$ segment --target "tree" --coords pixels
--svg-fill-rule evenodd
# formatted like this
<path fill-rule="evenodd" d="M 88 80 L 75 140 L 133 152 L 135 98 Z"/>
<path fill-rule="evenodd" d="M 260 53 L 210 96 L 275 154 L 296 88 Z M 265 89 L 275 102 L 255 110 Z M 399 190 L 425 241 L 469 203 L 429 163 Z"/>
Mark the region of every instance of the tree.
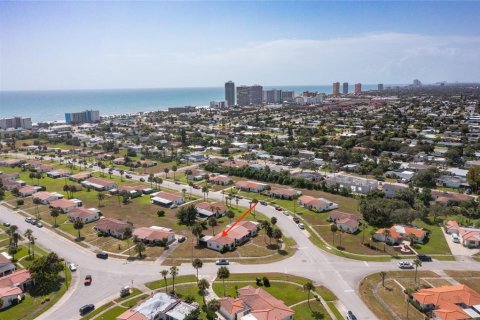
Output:
<path fill-rule="evenodd" d="M 230 220 L 230 224 L 232 223 L 232 219 L 235 217 L 235 213 L 231 210 L 228 210 L 226 214 L 226 215 L 229 219 Z"/>
<path fill-rule="evenodd" d="M 226 296 L 225 281 L 225 279 L 228 279 L 230 275 L 230 272 L 228 268 L 224 266 L 223 266 L 219 268 L 217 272 L 217 277 L 222 280 L 223 284 L 223 288 L 224 296 Z"/>
<path fill-rule="evenodd" d="M 37 220 L 39 220 L 39 214 L 38 205 L 42 203 L 41 202 L 39 198 L 33 198 L 33 204 L 35 204 L 35 208 L 36 216 Z"/>
<path fill-rule="evenodd" d="M 383 230 L 384 240 L 384 253 L 386 250 L 386 245 L 388 241 L 388 237 L 390 236 L 390 230 L 386 228 Z"/>
<path fill-rule="evenodd" d="M 143 257 L 142 253 L 144 252 L 146 248 L 145 249 L 145 244 L 143 242 L 139 241 L 137 243 L 136 241 L 135 248 L 136 250 L 140 259 L 144 258 Z"/>
<path fill-rule="evenodd" d="M 66 184 L 63 186 L 63 191 L 66 192 L 67 192 L 67 197 L 70 198 L 71 198 L 70 191 L 70 186 Z"/>
<path fill-rule="evenodd" d="M 169 178 L 168 177 L 169 168 L 168 170 L 168 168 L 164 168 L 165 175 L 165 179 Z"/>
<path fill-rule="evenodd" d="M 195 220 L 198 213 L 198 212 L 194 205 L 191 205 L 187 206 L 183 206 L 177 213 L 177 217 L 179 220 L 180 224 L 191 225 L 192 225 Z"/>
<path fill-rule="evenodd" d="M 102 202 L 105 198 L 105 194 L 101 192 L 98 192 L 97 195 L 98 203 L 99 207 L 102 207 L 102 203 L 101 205 Z"/>
<path fill-rule="evenodd" d="M 385 287 L 385 280 L 386 272 L 382 271 L 381 273 L 380 271 L 380 274 L 382 278 L 382 286 Z"/>
<path fill-rule="evenodd" d="M 181 192 L 182 191 L 183 198 L 185 199 L 186 198 L 186 194 L 187 190 L 188 189 L 182 188 Z"/>
<path fill-rule="evenodd" d="M 469 169 L 466 177 L 468 183 L 471 187 L 473 192 L 476 193 L 477 193 L 478 190 L 480 185 L 480 166 L 474 166 L 470 168 Z"/>
<path fill-rule="evenodd" d="M 178 270 L 179 271 L 177 267 L 176 266 L 172 266 L 170 269 L 170 274 L 172 278 L 172 285 L 173 291 L 175 294 L 175 279 L 178 274 Z"/>
<path fill-rule="evenodd" d="M 177 166 L 172 166 L 172 169 L 171 169 L 173 173 L 174 178 L 174 182 L 176 179 L 175 178 L 175 174 L 177 170 Z"/>
<path fill-rule="evenodd" d="M 59 215 L 60 211 L 60 209 L 53 207 L 52 207 L 50 211 L 50 215 L 54 218 L 54 227 L 58 227 L 57 226 L 56 220 Z"/>
<path fill-rule="evenodd" d="M 40 257 L 34 260 L 28 268 L 33 280 L 34 285 L 34 289 L 37 293 L 42 294 L 46 294 L 58 290 L 60 285 L 61 281 L 59 274 L 64 268 L 62 261 L 56 254 L 52 252 L 45 256 Z"/>
<path fill-rule="evenodd" d="M 219 309 L 220 311 L 220 302 L 218 300 L 214 299 L 213 299 L 209 301 L 207 305 L 207 310 L 212 313 L 216 313 Z"/>
<path fill-rule="evenodd" d="M 201 224 L 200 223 L 196 223 L 191 227 L 191 231 L 193 235 L 197 238 L 197 245 L 199 245 L 199 240 L 202 234 L 203 230 L 203 228 Z"/>
<path fill-rule="evenodd" d="M 79 218 L 76 218 L 74 221 L 73 225 L 74 229 L 78 231 L 78 238 L 76 239 L 80 240 L 81 238 L 80 232 L 82 228 L 83 229 L 84 225 L 83 221 Z"/>
<path fill-rule="evenodd" d="M 32 257 L 35 258 L 35 242 L 36 238 L 32 235 L 30 239 L 30 243 L 32 247 Z"/>
<path fill-rule="evenodd" d="M 315 290 L 315 287 L 312 282 L 309 281 L 305 283 L 303 287 L 305 292 L 306 290 L 307 292 L 307 301 L 310 309 L 311 309 L 310 302 L 310 295 L 311 291 Z"/>
<path fill-rule="evenodd" d="M 414 280 L 416 284 L 417 281 L 417 270 L 419 266 L 422 266 L 422 264 L 421 260 L 417 259 L 416 258 L 413 262 L 413 264 L 415 268 L 415 273 Z"/>
<path fill-rule="evenodd" d="M 276 217 L 271 217 L 270 221 L 272 225 L 276 225 L 277 221 L 278 221 Z"/>
<path fill-rule="evenodd" d="M 206 198 L 207 196 L 208 198 L 208 194 L 209 190 L 207 186 L 203 186 L 202 188 L 203 198 L 205 202 Z"/>
<path fill-rule="evenodd" d="M 123 235 L 124 238 L 126 238 L 128 247 L 129 257 L 131 256 L 130 247 L 130 239 L 133 233 L 131 228 L 127 227 L 128 228 L 125 228 Z"/>
<path fill-rule="evenodd" d="M 149 174 L 147 181 L 150 182 L 150 188 L 153 188 L 153 183 L 155 176 L 154 178 L 154 174 Z"/>
<path fill-rule="evenodd" d="M 33 235 L 33 231 L 31 229 L 27 229 L 24 233 L 24 237 L 28 240 L 29 240 L 28 245 L 28 255 L 30 258 L 31 252 L 31 238 Z"/>
<path fill-rule="evenodd" d="M 334 223 L 330 225 L 330 229 L 332 233 L 333 244 L 335 244 L 335 235 L 338 230 L 338 228 L 336 224 Z"/>
<path fill-rule="evenodd" d="M 255 198 L 253 199 L 252 200 L 252 204 L 256 205 L 256 204 L 260 201 L 259 200 Z M 256 213 L 256 206 L 255 206 L 253 210 L 253 214 L 255 217 Z"/>
<path fill-rule="evenodd" d="M 199 280 L 197 284 L 199 290 L 203 298 L 204 298 L 204 291 L 208 289 L 210 286 L 210 284 L 207 279 L 203 278 L 204 279 Z"/>
<path fill-rule="evenodd" d="M 279 228 L 275 228 L 273 234 L 273 239 L 274 237 L 277 241 L 278 242 L 283 237 L 283 233 L 282 232 Z"/>
<path fill-rule="evenodd" d="M 412 181 L 415 186 L 424 188 L 422 187 L 432 188 L 436 186 L 436 180 L 438 177 L 439 173 L 437 169 L 435 168 L 430 168 L 419 172 L 413 177 Z"/>
<path fill-rule="evenodd" d="M 192 262 L 192 266 L 196 269 L 197 281 L 198 283 L 199 279 L 199 269 L 203 267 L 203 262 L 199 258 L 195 258 Z"/>
<path fill-rule="evenodd" d="M 163 270 L 160 272 L 164 280 L 165 286 L 165 290 L 166 294 L 168 292 L 168 288 L 167 277 L 169 273 L 168 270 Z"/>
<path fill-rule="evenodd" d="M 212 235 L 215 235 L 214 230 L 215 226 L 219 225 L 218 224 L 217 219 L 213 216 L 208 219 L 208 224 L 211 228 L 212 226 Z"/>

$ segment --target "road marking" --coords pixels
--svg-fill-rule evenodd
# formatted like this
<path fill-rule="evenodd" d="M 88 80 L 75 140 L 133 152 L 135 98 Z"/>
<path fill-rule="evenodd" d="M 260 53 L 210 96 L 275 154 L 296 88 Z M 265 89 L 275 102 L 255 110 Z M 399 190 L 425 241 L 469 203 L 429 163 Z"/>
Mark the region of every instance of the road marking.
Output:
<path fill-rule="evenodd" d="M 351 289 L 347 289 L 345 290 L 344 291 L 344 292 L 349 293 L 355 292 L 355 290 Z"/>
<path fill-rule="evenodd" d="M 370 265 L 365 261 L 363 261 L 366 266 L 368 267 Z"/>

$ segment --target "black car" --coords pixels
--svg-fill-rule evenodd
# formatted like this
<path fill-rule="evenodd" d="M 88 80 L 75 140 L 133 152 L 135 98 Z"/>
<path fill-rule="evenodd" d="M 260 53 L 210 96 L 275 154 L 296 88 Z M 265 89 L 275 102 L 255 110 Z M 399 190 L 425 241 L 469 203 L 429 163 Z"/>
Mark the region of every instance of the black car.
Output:
<path fill-rule="evenodd" d="M 418 254 L 417 257 L 420 261 L 427 262 L 431 262 L 432 260 L 433 259 L 429 256 L 424 254 Z"/>
<path fill-rule="evenodd" d="M 132 176 L 128 174 L 124 176 L 128 179 L 131 179 L 132 177 Z"/>
<path fill-rule="evenodd" d="M 294 217 L 293 220 L 294 222 L 298 224 L 299 222 L 300 224 L 300 219 L 298 217 Z"/>
<path fill-rule="evenodd" d="M 183 236 L 182 236 L 178 238 L 178 242 L 181 243 L 182 243 L 187 239 Z"/>
<path fill-rule="evenodd" d="M 95 308 L 96 307 L 92 304 L 88 304 L 83 306 L 79 309 L 79 311 L 80 315 L 84 315 L 94 310 Z"/>
<path fill-rule="evenodd" d="M 108 258 L 108 254 L 104 252 L 100 252 L 96 254 L 96 256 L 97 258 L 106 259 Z"/>

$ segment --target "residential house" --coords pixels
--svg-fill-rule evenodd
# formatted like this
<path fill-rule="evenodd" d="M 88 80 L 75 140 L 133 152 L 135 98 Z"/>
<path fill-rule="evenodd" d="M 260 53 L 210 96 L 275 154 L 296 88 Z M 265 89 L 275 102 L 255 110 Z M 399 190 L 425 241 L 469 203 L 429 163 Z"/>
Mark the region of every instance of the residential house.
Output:
<path fill-rule="evenodd" d="M 217 201 L 219 202 L 200 202 L 195 204 L 195 206 L 198 212 L 198 214 L 201 219 L 205 219 L 209 218 L 213 216 L 217 218 L 226 215 L 227 209 L 223 203 L 224 202 Z"/>
<path fill-rule="evenodd" d="M 314 210 L 318 212 L 321 212 L 338 208 L 338 204 L 324 198 L 315 198 L 311 196 L 305 195 L 302 196 L 298 198 L 298 203 L 306 208 L 310 210 Z"/>
<path fill-rule="evenodd" d="M 38 191 L 38 188 L 32 187 L 34 186 L 27 185 L 22 187 L 18 190 L 20 195 L 20 196 L 25 197 L 31 196 L 32 195 Z"/>
<path fill-rule="evenodd" d="M 226 236 L 222 236 L 222 232 L 216 235 L 211 237 L 204 237 L 208 248 L 217 251 L 231 250 L 237 246 L 242 244 L 248 241 L 252 237 L 256 236 L 258 234 L 259 224 L 258 222 L 250 221 L 240 221 L 237 225 L 230 230 Z"/>
<path fill-rule="evenodd" d="M 209 182 L 219 185 L 227 185 L 231 183 L 232 181 L 233 180 L 229 177 L 225 175 L 218 175 L 209 179 Z"/>
<path fill-rule="evenodd" d="M 198 181 L 202 180 L 206 172 L 202 170 L 198 170 L 194 169 L 190 171 L 192 172 L 185 175 L 188 180 Z"/>
<path fill-rule="evenodd" d="M 41 192 L 37 192 L 32 195 L 33 199 L 39 199 L 41 204 L 45 204 L 44 205 L 48 204 L 53 201 L 60 199 L 60 197 L 58 193 L 52 193 L 44 191 L 39 191 Z"/>
<path fill-rule="evenodd" d="M 201 162 L 207 160 L 206 156 L 204 154 L 200 153 L 191 153 L 187 155 L 186 156 L 187 160 L 193 162 Z"/>
<path fill-rule="evenodd" d="M 126 229 L 133 229 L 133 225 L 132 223 L 119 220 L 111 218 L 103 218 L 98 221 L 95 227 L 96 231 L 100 233 L 122 239 L 124 238 L 124 234 Z"/>
<path fill-rule="evenodd" d="M 67 214 L 69 220 L 73 222 L 74 221 L 78 218 L 79 219 L 85 224 L 98 220 L 100 217 L 100 211 L 97 209 L 93 208 L 87 209 L 83 207 L 78 207 L 71 209 Z"/>
<path fill-rule="evenodd" d="M 413 234 L 414 241 L 418 243 L 424 243 L 427 237 L 427 233 L 424 229 L 414 227 L 398 225 L 395 225 L 391 227 L 386 229 L 385 228 L 381 228 L 376 231 L 373 237 L 376 241 L 385 242 L 392 244 L 397 244 L 404 240 L 410 240 Z M 388 230 L 388 235 L 387 235 L 385 230 Z"/>
<path fill-rule="evenodd" d="M 128 196 L 132 198 L 135 198 L 141 196 L 143 193 L 144 186 L 133 186 L 121 185 L 116 190 L 118 193 L 127 195 Z"/>
<path fill-rule="evenodd" d="M 459 229 L 459 232 L 460 240 L 463 246 L 470 248 L 480 248 L 480 229 L 478 228 L 471 228 L 463 227 Z"/>
<path fill-rule="evenodd" d="M 67 213 L 78 206 L 78 203 L 74 201 L 65 199 L 57 199 L 59 200 L 50 201 L 49 204 L 50 207 L 59 209 L 62 213 Z"/>
<path fill-rule="evenodd" d="M 326 186 L 331 187 L 337 187 L 340 189 L 345 188 L 352 192 L 352 193 L 367 194 L 373 191 L 377 190 L 378 185 L 378 181 L 373 179 L 369 179 L 358 177 L 346 175 L 339 174 L 326 180 Z"/>
<path fill-rule="evenodd" d="M 453 220 L 450 220 L 445 223 L 444 227 L 447 234 L 456 234 L 458 235 L 460 231 L 460 227 L 457 221 Z"/>
<path fill-rule="evenodd" d="M 4 309 L 19 301 L 21 297 L 22 292 L 23 293 L 21 289 L 17 287 L 0 287 L 0 298 L 2 301 L 2 305 L 0 309 Z"/>
<path fill-rule="evenodd" d="M 25 160 L 17 159 L 10 159 L 6 158 L 8 159 L 0 159 L 0 166 L 7 167 L 14 167 L 19 166 L 25 163 Z"/>
<path fill-rule="evenodd" d="M 198 308 L 198 304 L 195 303 L 189 304 L 176 297 L 167 294 L 163 292 L 158 292 L 143 300 L 135 307 L 126 311 L 117 317 L 116 320 L 183 320 L 191 313 Z"/>
<path fill-rule="evenodd" d="M 160 242 L 160 241 L 164 241 L 165 244 L 169 244 L 175 241 L 175 235 L 172 229 L 156 226 L 149 227 L 143 227 L 137 228 L 133 231 L 133 235 L 134 239 L 141 241 L 147 244 L 156 244 Z"/>
<path fill-rule="evenodd" d="M 235 185 L 236 188 L 243 191 L 250 192 L 261 192 L 269 188 L 269 185 L 264 183 L 257 182 L 251 181 L 238 181 Z"/>
<path fill-rule="evenodd" d="M 89 172 L 79 172 L 79 173 L 71 175 L 69 178 L 71 180 L 76 182 L 80 182 L 85 180 L 91 177 L 93 175 Z"/>
<path fill-rule="evenodd" d="M 115 182 L 107 179 L 104 179 L 95 177 L 91 177 L 81 182 L 81 184 L 86 187 L 90 187 L 98 191 L 107 191 L 115 188 Z"/>
<path fill-rule="evenodd" d="M 315 158 L 315 152 L 307 150 L 299 150 L 298 157 L 300 158 L 309 159 L 311 160 Z"/>
<path fill-rule="evenodd" d="M 31 275 L 28 269 L 21 269 L 23 270 L 16 271 L 4 276 L 0 277 L 0 288 L 11 287 L 17 287 L 24 291 L 29 287 L 32 283 Z"/>
<path fill-rule="evenodd" d="M 335 210 L 330 212 L 329 211 L 328 217 L 329 216 L 328 220 L 336 224 L 339 229 L 344 231 L 348 233 L 354 233 L 358 230 L 360 222 L 360 218 L 357 216 L 353 214 Z"/>
<path fill-rule="evenodd" d="M 386 198 L 394 198 L 397 194 L 400 191 L 408 189 L 408 186 L 403 184 L 397 183 L 393 183 L 383 182 L 385 183 L 381 183 L 381 188 Z"/>
<path fill-rule="evenodd" d="M 474 197 L 469 195 L 451 192 L 436 190 L 432 190 L 431 193 L 433 199 L 437 202 L 441 204 L 446 205 L 450 202 L 455 203 L 467 202 L 471 202 L 475 199 Z"/>
<path fill-rule="evenodd" d="M 295 198 L 301 195 L 301 191 L 296 190 L 292 188 L 291 188 L 272 187 L 271 189 L 265 191 L 264 194 L 268 196 L 275 197 L 281 199 L 286 199 L 290 200 Z"/>
<path fill-rule="evenodd" d="M 51 178 L 57 179 L 58 178 L 66 177 L 70 176 L 71 172 L 69 170 L 63 169 L 54 169 L 56 170 L 52 170 L 48 172 L 47 171 L 47 176 Z"/>
<path fill-rule="evenodd" d="M 420 308 L 426 312 L 432 312 L 436 320 L 448 320 L 453 319 L 457 320 L 464 319 L 475 319 L 480 318 L 480 294 L 475 291 L 466 285 L 452 285 L 448 286 L 443 286 L 419 290 L 413 294 L 413 298 L 420 306 Z"/>
<path fill-rule="evenodd" d="M 219 299 L 220 305 L 220 314 L 227 320 L 247 319 L 276 320 L 293 320 L 294 311 L 290 308 L 282 301 L 274 297 L 262 288 L 255 288 L 250 285 L 237 290 L 238 294 L 238 298 L 227 297 Z"/>
<path fill-rule="evenodd" d="M 171 193 L 161 191 L 159 192 L 153 193 L 151 199 L 151 203 L 167 207 L 176 206 L 183 204 L 185 201 L 183 197 L 179 195 Z"/>
<path fill-rule="evenodd" d="M 12 272 L 17 269 L 16 268 L 16 267 L 4 254 L 0 254 L 0 276 L 3 276 Z"/>

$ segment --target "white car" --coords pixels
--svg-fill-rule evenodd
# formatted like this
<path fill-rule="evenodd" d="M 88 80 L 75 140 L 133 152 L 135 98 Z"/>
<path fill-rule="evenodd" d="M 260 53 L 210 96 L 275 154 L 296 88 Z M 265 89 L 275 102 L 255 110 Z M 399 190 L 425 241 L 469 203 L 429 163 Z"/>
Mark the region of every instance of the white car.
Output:
<path fill-rule="evenodd" d="M 284 215 L 289 216 L 289 212 L 286 210 L 284 210 L 283 213 Z"/>
<path fill-rule="evenodd" d="M 299 223 L 298 226 L 300 229 L 305 229 L 305 227 L 303 223 Z"/>
<path fill-rule="evenodd" d="M 73 263 L 68 263 L 68 268 L 73 272 L 77 270 L 77 268 L 75 264 Z"/>
<path fill-rule="evenodd" d="M 398 267 L 401 269 L 413 269 L 414 267 L 412 263 L 413 262 L 405 261 L 399 261 L 398 263 Z"/>

